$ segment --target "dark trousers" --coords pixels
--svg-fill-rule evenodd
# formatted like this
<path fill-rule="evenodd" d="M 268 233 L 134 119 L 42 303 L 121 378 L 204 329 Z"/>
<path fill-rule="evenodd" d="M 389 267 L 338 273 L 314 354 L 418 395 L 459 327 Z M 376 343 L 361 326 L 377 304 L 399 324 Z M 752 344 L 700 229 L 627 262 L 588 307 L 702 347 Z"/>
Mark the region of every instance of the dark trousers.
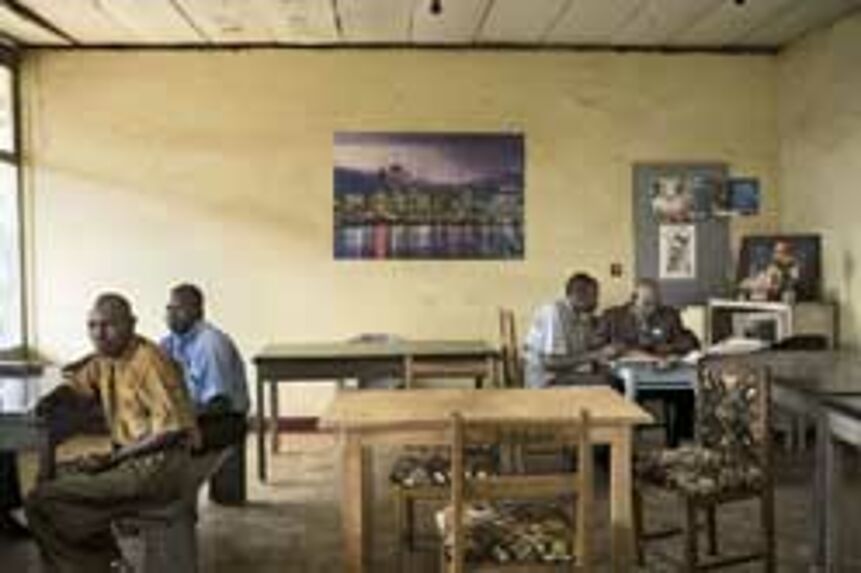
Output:
<path fill-rule="evenodd" d="M 230 448 L 230 454 L 210 479 L 209 496 L 213 502 L 223 505 L 243 505 L 246 500 L 246 442 L 247 422 L 244 414 L 226 413 L 208 413 L 198 416 L 198 424 L 201 431 L 204 451 L 209 451 Z"/>
<path fill-rule="evenodd" d="M 16 453 L 12 451 L 0 451 L 0 512 L 7 512 L 20 507 L 22 503 L 20 489 Z"/>
<path fill-rule="evenodd" d="M 665 421 L 667 444 L 670 448 L 678 446 L 680 441 L 694 439 L 695 407 L 695 395 L 693 390 L 676 390 L 670 391 L 654 390 L 652 391 L 644 391 L 638 394 L 638 401 L 656 400 L 662 402 Z"/>

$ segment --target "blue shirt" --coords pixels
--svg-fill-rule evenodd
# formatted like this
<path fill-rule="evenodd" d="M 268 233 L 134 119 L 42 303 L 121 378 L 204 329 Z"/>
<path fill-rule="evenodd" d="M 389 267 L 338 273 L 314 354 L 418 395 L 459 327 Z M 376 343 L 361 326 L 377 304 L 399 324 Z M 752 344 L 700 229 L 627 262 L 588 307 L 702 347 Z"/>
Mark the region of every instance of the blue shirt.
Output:
<path fill-rule="evenodd" d="M 551 379 L 560 377 L 564 373 L 554 373 L 548 370 L 544 362 L 548 357 L 574 358 L 595 347 L 595 322 L 591 314 L 576 314 L 566 299 L 561 299 L 555 302 L 541 306 L 536 313 L 525 340 L 524 356 L 525 380 L 526 386 L 532 388 L 540 388 L 548 386 Z M 590 361 L 584 359 L 583 363 L 570 369 L 571 374 L 591 372 L 592 366 Z"/>
<path fill-rule="evenodd" d="M 244 363 L 238 350 L 228 335 L 202 319 L 187 332 L 182 335 L 171 333 L 161 341 L 161 348 L 182 366 L 185 382 L 196 406 L 201 407 L 216 396 L 224 396 L 229 400 L 232 410 L 238 413 L 247 413 L 249 406 L 249 401 Z"/>

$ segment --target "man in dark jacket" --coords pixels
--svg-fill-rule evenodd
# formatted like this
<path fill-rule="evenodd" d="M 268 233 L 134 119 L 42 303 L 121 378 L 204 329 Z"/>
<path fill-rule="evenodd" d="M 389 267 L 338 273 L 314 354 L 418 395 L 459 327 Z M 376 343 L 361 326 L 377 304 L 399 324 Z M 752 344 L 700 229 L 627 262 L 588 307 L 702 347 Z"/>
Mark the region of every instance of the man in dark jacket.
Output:
<path fill-rule="evenodd" d="M 634 352 L 659 357 L 667 357 L 683 355 L 697 348 L 699 343 L 695 335 L 683 327 L 679 311 L 672 307 L 662 304 L 658 284 L 650 279 L 640 279 L 636 286 L 630 302 L 626 304 L 608 309 L 602 317 L 599 330 L 606 343 L 612 345 L 621 354 Z"/>
<path fill-rule="evenodd" d="M 624 356 L 636 356 L 663 361 L 681 356 L 700 347 L 697 337 L 683 325 L 679 311 L 672 307 L 662 304 L 659 287 L 656 281 L 649 279 L 642 279 L 637 282 L 631 300 L 626 304 L 608 309 L 600 319 L 599 332 L 609 350 L 607 355 Z M 674 409 L 676 417 L 672 435 L 684 438 L 693 438 L 694 395 L 692 391 L 674 391 L 660 397 Z"/>

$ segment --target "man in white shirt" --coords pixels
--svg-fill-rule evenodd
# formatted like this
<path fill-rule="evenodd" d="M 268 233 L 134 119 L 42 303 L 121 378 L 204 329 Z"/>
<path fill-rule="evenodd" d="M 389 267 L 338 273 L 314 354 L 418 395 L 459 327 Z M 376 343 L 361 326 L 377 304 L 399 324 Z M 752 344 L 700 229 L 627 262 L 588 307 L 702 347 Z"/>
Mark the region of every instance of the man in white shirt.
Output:
<path fill-rule="evenodd" d="M 525 342 L 525 377 L 527 387 L 540 388 L 549 386 L 577 384 L 596 372 L 602 357 L 602 342 L 597 333 L 597 320 L 595 313 L 598 303 L 599 288 L 596 279 L 585 273 L 576 273 L 567 280 L 564 298 L 540 307 L 534 317 Z"/>

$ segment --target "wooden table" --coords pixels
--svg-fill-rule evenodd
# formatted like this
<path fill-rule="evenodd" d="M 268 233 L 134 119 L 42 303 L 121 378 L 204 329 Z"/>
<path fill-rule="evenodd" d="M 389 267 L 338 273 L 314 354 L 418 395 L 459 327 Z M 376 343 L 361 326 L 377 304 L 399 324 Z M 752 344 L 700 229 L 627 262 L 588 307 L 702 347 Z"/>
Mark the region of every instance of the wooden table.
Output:
<path fill-rule="evenodd" d="M 36 450 L 41 451 L 47 447 L 47 425 L 31 414 L 19 413 L 0 413 L 0 450 Z"/>
<path fill-rule="evenodd" d="M 496 349 L 483 341 L 449 341 L 415 340 L 413 341 L 309 343 L 270 345 L 254 358 L 257 374 L 258 476 L 261 481 L 265 481 L 267 477 L 264 398 L 266 382 L 270 384 L 270 417 L 273 434 L 273 449 L 277 433 L 279 404 L 277 389 L 279 383 L 302 382 L 327 382 L 351 379 L 365 379 L 389 377 L 404 378 L 408 361 L 421 359 L 422 363 L 469 364 L 479 361 L 485 364 L 488 379 L 492 378 L 498 353 Z"/>
<path fill-rule="evenodd" d="M 594 425 L 593 440 L 596 444 L 609 444 L 611 451 L 610 495 L 610 517 L 614 571 L 629 571 L 633 566 L 634 541 L 632 525 L 632 427 L 651 422 L 652 416 L 608 387 L 567 387 L 538 390 L 506 389 L 468 390 L 464 389 L 429 389 L 423 390 L 340 392 L 321 419 L 321 426 L 340 432 L 342 436 L 342 511 L 345 570 L 354 573 L 365 570 L 368 535 L 366 501 L 371 462 L 369 446 L 377 444 L 418 445 L 448 443 L 447 429 L 451 413 L 459 412 L 469 419 L 534 419 L 565 420 L 577 416 L 584 407 L 590 411 Z"/>
<path fill-rule="evenodd" d="M 15 451 L 34 451 L 38 453 L 39 463 L 38 475 L 40 480 L 50 477 L 54 474 L 55 461 L 54 450 L 50 441 L 48 424 L 33 413 L 22 409 L 32 407 L 45 388 L 49 383 L 56 384 L 54 380 L 45 376 L 41 365 L 11 361 L 0 361 L 0 394 L 4 398 L 9 398 L 11 389 L 15 390 L 16 399 L 13 404 L 5 403 L 0 410 L 0 450 Z"/>

